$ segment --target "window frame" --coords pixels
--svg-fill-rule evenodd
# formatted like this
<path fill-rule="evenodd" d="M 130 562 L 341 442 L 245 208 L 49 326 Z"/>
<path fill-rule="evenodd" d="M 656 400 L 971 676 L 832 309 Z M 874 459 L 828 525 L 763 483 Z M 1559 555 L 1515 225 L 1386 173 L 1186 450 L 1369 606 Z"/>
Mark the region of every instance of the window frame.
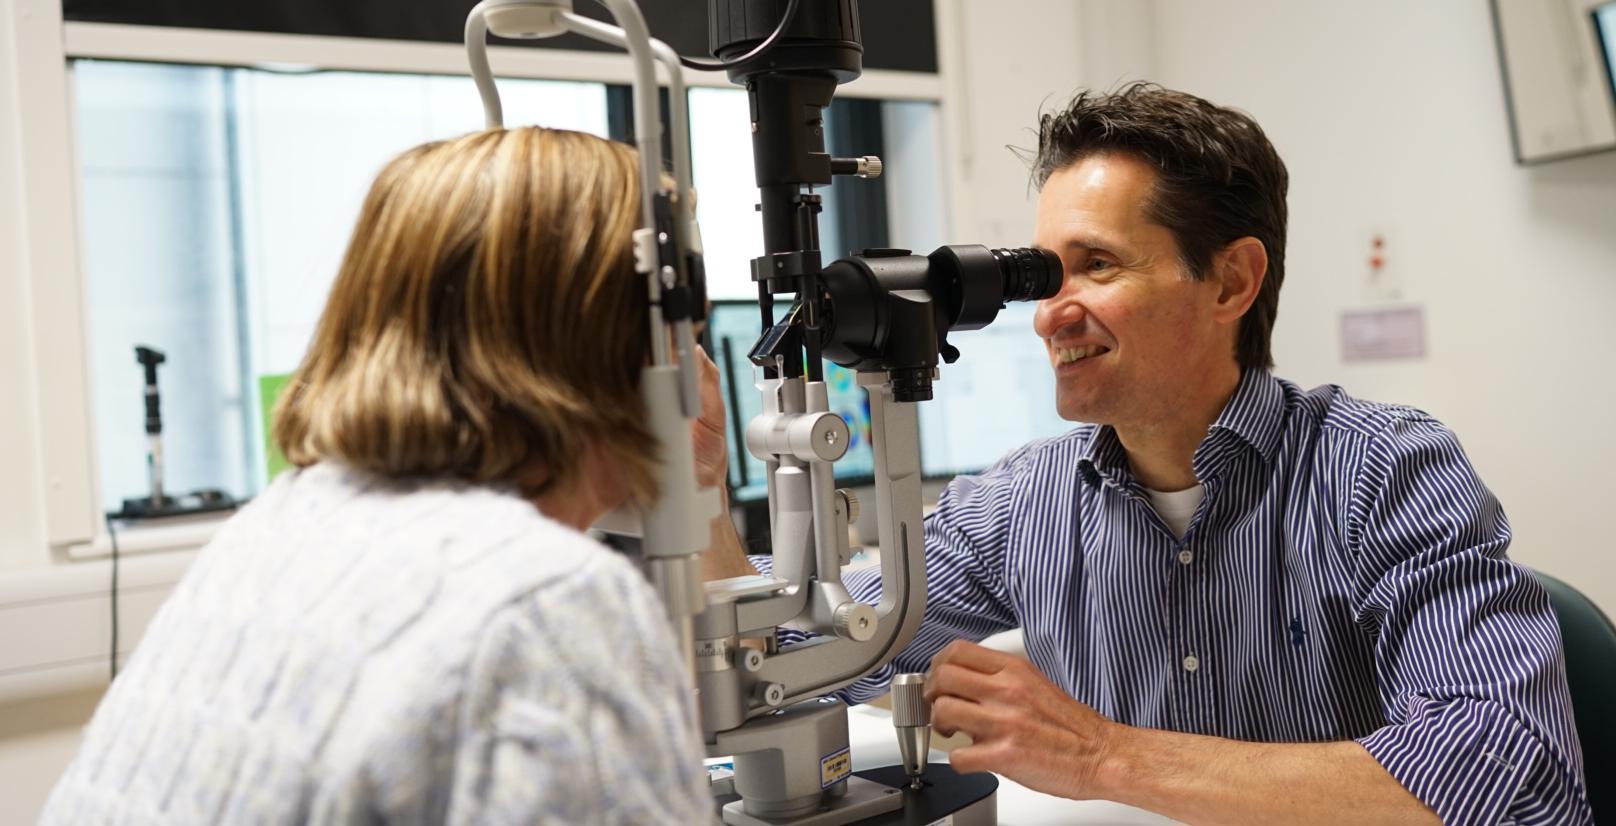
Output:
<path fill-rule="evenodd" d="M 20 357 L 33 375 L 20 377 L 33 391 L 33 429 L 37 434 L 37 492 L 44 548 L 28 541 L 0 548 L 0 567 L 22 567 L 61 558 L 75 560 L 107 557 L 113 549 L 102 502 L 89 353 L 87 290 L 82 248 L 81 182 L 73 94 L 73 60 L 104 59 L 217 66 L 456 75 L 467 75 L 462 45 L 157 27 L 63 21 L 60 4 L 48 2 L 12 9 L 15 63 L 24 82 L 17 83 L 18 156 L 26 161 L 21 176 L 22 279 L 31 325 L 21 336 L 32 350 Z M 628 84 L 632 70 L 625 56 L 606 53 L 494 46 L 488 52 L 499 76 Z M 838 96 L 932 102 L 947 109 L 942 75 L 869 69 L 860 78 L 838 89 Z M 216 515 L 118 531 L 120 553 L 191 549 L 205 543 L 224 519 Z M 736 88 L 724 74 L 688 72 L 685 81 L 692 87 Z M 950 134 L 944 134 L 942 157 L 947 164 Z M 28 509 L 26 490 L 17 504 Z"/>

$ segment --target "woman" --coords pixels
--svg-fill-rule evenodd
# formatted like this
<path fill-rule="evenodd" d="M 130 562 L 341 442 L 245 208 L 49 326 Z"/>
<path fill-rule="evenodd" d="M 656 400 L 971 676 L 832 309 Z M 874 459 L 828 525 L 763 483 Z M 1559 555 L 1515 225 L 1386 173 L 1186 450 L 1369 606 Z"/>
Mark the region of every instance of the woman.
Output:
<path fill-rule="evenodd" d="M 87 729 L 82 750 L 52 794 L 43 822 L 230 823 L 695 823 L 712 819 L 688 684 L 659 602 L 635 568 L 581 533 L 609 508 L 654 499 L 654 440 L 642 424 L 637 378 L 650 353 L 645 282 L 633 272 L 630 239 L 640 212 L 634 151 L 581 133 L 527 128 L 484 132 L 412 149 L 386 166 L 371 189 L 310 349 L 275 410 L 273 435 L 296 470 L 284 474 L 218 533 L 164 606 Z"/>

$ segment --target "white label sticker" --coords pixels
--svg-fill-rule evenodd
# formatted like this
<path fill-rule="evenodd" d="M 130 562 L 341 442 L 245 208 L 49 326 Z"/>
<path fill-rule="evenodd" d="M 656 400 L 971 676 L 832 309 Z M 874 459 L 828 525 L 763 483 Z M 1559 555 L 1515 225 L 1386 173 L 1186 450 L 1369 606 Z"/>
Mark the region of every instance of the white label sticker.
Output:
<path fill-rule="evenodd" d="M 949 815 L 937 820 L 933 821 L 925 826 L 953 826 L 954 821 L 951 815 Z"/>
<path fill-rule="evenodd" d="M 1343 361 L 1348 363 L 1383 360 L 1423 358 L 1426 354 L 1426 340 L 1423 306 L 1407 306 L 1348 311 L 1341 314 L 1340 325 Z"/>
<path fill-rule="evenodd" d="M 825 788 L 848 777 L 851 773 L 851 763 L 849 750 L 845 747 L 822 758 L 821 762 L 822 782 L 822 788 Z"/>

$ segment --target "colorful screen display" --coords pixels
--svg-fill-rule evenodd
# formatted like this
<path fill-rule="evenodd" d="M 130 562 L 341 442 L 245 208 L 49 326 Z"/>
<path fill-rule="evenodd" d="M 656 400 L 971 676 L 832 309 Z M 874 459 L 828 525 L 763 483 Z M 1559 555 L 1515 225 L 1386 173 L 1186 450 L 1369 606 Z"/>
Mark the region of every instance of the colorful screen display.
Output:
<path fill-rule="evenodd" d="M 710 314 L 708 334 L 714 360 L 718 367 L 729 420 L 729 475 L 732 494 L 736 501 L 757 501 L 767 497 L 767 483 L 764 463 L 745 450 L 743 434 L 747 423 L 762 411 L 762 399 L 756 384 L 762 378 L 760 371 L 746 357 L 761 333 L 761 316 L 756 302 L 723 301 L 714 303 Z M 867 484 L 873 479 L 874 455 L 871 445 L 870 410 L 867 393 L 858 385 L 855 372 L 826 361 L 824 365 L 824 379 L 827 386 L 829 407 L 848 424 L 851 437 L 847 453 L 835 464 L 836 478 L 843 484 Z M 783 315 L 790 305 L 783 301 L 776 305 L 777 314 Z"/>

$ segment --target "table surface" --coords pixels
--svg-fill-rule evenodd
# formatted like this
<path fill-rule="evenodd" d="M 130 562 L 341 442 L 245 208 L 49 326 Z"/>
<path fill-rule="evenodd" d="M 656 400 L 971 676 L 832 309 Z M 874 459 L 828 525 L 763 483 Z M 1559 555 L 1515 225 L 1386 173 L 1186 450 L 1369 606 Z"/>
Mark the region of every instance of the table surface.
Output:
<path fill-rule="evenodd" d="M 1074 801 L 1045 794 L 1029 789 L 1001 776 L 997 797 L 998 823 L 1002 826 L 1066 826 L 1073 823 L 1088 826 L 1158 826 L 1177 822 L 1150 812 L 1107 801 Z M 866 705 L 848 708 L 850 753 L 854 770 L 898 764 L 901 760 L 896 736 L 889 711 Z M 933 749 L 931 762 L 947 762 L 947 755 Z"/>

